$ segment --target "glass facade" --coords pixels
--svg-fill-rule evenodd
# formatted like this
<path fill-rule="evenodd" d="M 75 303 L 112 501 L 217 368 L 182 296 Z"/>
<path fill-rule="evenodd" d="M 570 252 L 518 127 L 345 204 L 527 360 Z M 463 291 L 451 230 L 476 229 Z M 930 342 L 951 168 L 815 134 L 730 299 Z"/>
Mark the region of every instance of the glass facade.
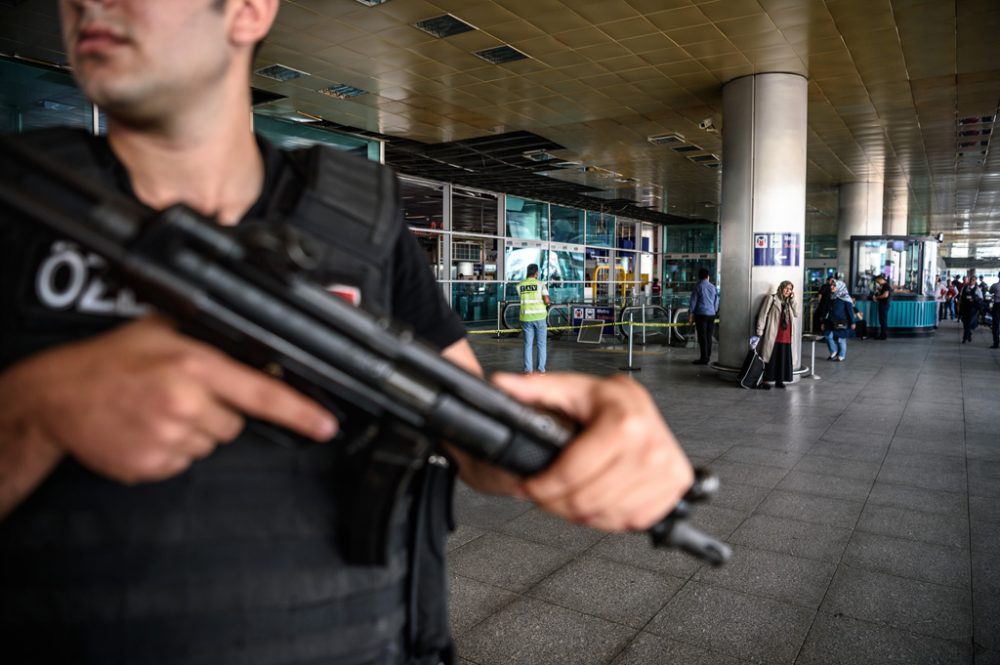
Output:
<path fill-rule="evenodd" d="M 324 144 L 365 157 L 374 161 L 381 161 L 380 141 L 330 131 L 312 126 L 308 123 L 298 122 L 283 118 L 254 113 L 253 117 L 254 131 L 280 147 L 291 149 L 306 147 L 316 144 Z"/>
<path fill-rule="evenodd" d="M 878 275 L 883 275 L 891 285 L 895 296 L 934 296 L 934 280 L 936 273 L 937 243 L 934 239 L 920 236 L 856 237 L 851 238 L 852 248 L 852 258 L 851 291 L 856 295 L 866 295 L 874 289 L 874 278 Z"/>
<path fill-rule="evenodd" d="M 92 130 L 94 123 L 94 109 L 77 87 L 71 75 L 65 70 L 44 67 L 11 60 L 0 59 L 0 132 L 17 133 L 54 126 L 71 126 Z"/>
<path fill-rule="evenodd" d="M 603 212 L 591 211 L 405 176 L 401 180 L 401 197 L 405 219 L 450 304 L 470 327 L 494 327 L 503 314 L 502 302 L 516 299 L 515 287 L 530 263 L 537 263 L 554 303 L 620 303 L 640 292 L 641 287 L 664 270 L 660 231 L 655 225 L 639 223 Z M 76 126 L 103 133 L 106 127 L 106 115 L 88 103 L 67 71 L 6 59 L 0 59 L 0 132 L 19 132 L 51 126 Z M 254 113 L 254 130 L 281 147 L 293 149 L 320 143 L 380 161 L 383 147 L 377 140 L 335 132 L 286 118 Z"/>

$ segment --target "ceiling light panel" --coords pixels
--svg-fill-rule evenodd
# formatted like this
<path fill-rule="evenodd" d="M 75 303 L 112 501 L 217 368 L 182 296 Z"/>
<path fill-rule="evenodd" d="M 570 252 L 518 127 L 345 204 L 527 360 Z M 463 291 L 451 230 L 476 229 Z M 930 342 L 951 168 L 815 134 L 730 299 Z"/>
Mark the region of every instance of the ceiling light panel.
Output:
<path fill-rule="evenodd" d="M 475 30 L 475 27 L 450 14 L 442 15 L 422 20 L 413 25 L 419 29 L 436 37 L 443 38 Z"/>
<path fill-rule="evenodd" d="M 502 46 L 475 52 L 476 56 L 493 64 L 504 64 L 520 60 L 527 59 L 527 55 L 508 45 L 502 45 Z"/>
<path fill-rule="evenodd" d="M 309 73 L 277 63 L 272 65 L 255 70 L 255 74 L 263 77 L 282 82 L 310 75 Z"/>

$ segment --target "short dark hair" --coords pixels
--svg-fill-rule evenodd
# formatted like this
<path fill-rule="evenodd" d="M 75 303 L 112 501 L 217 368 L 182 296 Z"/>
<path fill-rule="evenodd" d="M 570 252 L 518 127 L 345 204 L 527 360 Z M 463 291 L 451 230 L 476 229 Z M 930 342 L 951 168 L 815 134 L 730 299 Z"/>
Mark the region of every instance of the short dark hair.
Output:
<path fill-rule="evenodd" d="M 699 280 L 709 278 L 710 274 L 708 270 L 704 268 L 700 268 L 698 274 Z"/>
<path fill-rule="evenodd" d="M 539 270 L 539 265 L 532 263 L 527 266 L 526 273 L 528 277 L 538 274 Z"/>

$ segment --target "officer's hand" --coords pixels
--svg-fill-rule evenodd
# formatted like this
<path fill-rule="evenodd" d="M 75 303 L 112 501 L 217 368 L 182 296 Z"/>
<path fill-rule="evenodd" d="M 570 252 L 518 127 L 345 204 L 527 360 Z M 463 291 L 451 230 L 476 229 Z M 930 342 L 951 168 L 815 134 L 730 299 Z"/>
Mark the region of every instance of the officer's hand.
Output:
<path fill-rule="evenodd" d="M 583 424 L 583 430 L 548 469 L 522 483 L 523 492 L 542 508 L 570 520 L 609 531 L 642 530 L 656 523 L 671 510 L 691 486 L 694 477 L 691 466 L 646 390 L 631 379 L 621 376 L 601 378 L 580 374 L 552 374 L 523 376 L 503 374 L 493 377 L 497 385 L 520 400 L 560 412 Z"/>
<path fill-rule="evenodd" d="M 34 419 L 56 445 L 97 473 L 128 483 L 161 480 L 180 473 L 198 459 L 208 456 L 218 445 L 233 440 L 245 426 L 242 413 L 267 420 L 317 440 L 327 440 L 336 430 L 336 420 L 318 405 L 282 383 L 235 361 L 212 347 L 179 334 L 162 318 L 150 317 L 123 326 L 107 334 L 47 352 L 33 359 L 26 387 L 40 395 Z"/>

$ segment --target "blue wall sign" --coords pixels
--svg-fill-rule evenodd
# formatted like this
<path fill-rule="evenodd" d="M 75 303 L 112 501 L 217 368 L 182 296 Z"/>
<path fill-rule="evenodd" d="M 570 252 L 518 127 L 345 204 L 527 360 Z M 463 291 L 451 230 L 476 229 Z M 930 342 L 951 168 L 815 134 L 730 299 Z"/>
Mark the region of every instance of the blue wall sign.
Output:
<path fill-rule="evenodd" d="M 800 234 L 796 233 L 753 233 L 754 266 L 799 266 L 801 249 Z"/>

